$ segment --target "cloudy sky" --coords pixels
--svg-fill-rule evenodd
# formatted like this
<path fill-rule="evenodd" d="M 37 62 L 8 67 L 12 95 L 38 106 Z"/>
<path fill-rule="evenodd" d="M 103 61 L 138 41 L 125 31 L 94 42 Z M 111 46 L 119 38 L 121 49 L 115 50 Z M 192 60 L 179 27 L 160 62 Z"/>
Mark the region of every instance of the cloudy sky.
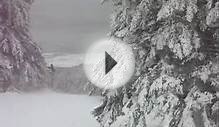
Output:
<path fill-rule="evenodd" d="M 32 23 L 32 31 L 34 39 L 39 43 L 44 53 L 52 52 L 69 53 L 83 53 L 87 48 L 89 44 L 107 37 L 107 34 L 109 30 L 109 19 L 111 10 L 110 8 L 110 4 L 101 5 L 99 0 L 36 0 L 33 5 L 31 13 Z"/>

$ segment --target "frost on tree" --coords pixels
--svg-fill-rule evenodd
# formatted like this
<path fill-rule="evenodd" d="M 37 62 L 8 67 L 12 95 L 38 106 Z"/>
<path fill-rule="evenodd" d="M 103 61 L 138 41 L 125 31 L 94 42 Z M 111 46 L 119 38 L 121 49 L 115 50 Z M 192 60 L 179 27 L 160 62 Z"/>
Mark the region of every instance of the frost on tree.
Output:
<path fill-rule="evenodd" d="M 42 84 L 44 71 L 44 60 L 42 56 L 41 57 L 41 52 L 39 48 L 36 44 L 32 39 L 29 29 L 30 19 L 29 15 L 30 7 L 33 1 L 34 0 L 0 0 L 0 89 L 6 91 L 8 87 L 13 87 L 18 89 L 27 90 L 30 88 L 36 88 L 40 87 L 39 84 Z"/>
<path fill-rule="evenodd" d="M 114 11 L 112 15 L 111 36 L 118 38 L 130 44 L 136 54 L 136 72 L 131 81 L 123 87 L 116 90 L 109 90 L 104 93 L 104 102 L 92 112 L 102 127 L 219 127 L 219 0 L 112 0 Z"/>

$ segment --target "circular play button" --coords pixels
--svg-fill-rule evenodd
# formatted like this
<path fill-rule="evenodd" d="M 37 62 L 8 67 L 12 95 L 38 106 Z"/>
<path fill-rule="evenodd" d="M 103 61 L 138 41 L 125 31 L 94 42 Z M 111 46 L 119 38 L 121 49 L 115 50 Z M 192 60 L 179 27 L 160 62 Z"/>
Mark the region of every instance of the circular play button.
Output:
<path fill-rule="evenodd" d="M 129 80 L 132 76 L 133 75 L 135 66 L 134 55 L 132 51 L 131 47 L 123 42 L 113 39 L 106 39 L 93 44 L 89 49 L 86 54 L 84 62 L 84 66 L 85 72 L 89 80 L 95 85 L 101 88 L 108 89 L 114 89 L 120 87 L 129 81 Z"/>

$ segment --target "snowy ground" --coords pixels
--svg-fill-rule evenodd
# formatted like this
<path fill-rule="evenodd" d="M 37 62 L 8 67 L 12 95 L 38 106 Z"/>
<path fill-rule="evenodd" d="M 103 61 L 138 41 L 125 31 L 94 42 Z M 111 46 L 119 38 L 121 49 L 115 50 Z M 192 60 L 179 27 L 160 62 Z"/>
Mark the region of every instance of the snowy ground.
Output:
<path fill-rule="evenodd" d="M 100 97 L 89 97 L 85 95 L 74 95 L 54 93 L 51 92 L 47 93 L 43 93 L 19 94 L 14 93 L 10 93 L 0 94 L 0 127 L 99 127 L 97 123 L 90 113 L 94 107 L 100 103 Z"/>

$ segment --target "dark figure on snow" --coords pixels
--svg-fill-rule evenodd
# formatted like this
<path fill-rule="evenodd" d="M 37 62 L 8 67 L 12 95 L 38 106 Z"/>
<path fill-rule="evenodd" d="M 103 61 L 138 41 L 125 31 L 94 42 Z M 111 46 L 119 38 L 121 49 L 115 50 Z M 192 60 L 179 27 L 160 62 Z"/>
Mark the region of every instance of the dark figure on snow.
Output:
<path fill-rule="evenodd" d="M 55 72 L 55 69 L 53 64 L 49 64 L 51 65 L 48 67 L 51 73 Z"/>
<path fill-rule="evenodd" d="M 50 83 L 50 87 L 53 87 L 54 84 L 55 72 L 56 71 L 53 64 L 49 64 L 51 65 L 48 67 L 50 74 L 50 80 L 51 78 Z"/>

